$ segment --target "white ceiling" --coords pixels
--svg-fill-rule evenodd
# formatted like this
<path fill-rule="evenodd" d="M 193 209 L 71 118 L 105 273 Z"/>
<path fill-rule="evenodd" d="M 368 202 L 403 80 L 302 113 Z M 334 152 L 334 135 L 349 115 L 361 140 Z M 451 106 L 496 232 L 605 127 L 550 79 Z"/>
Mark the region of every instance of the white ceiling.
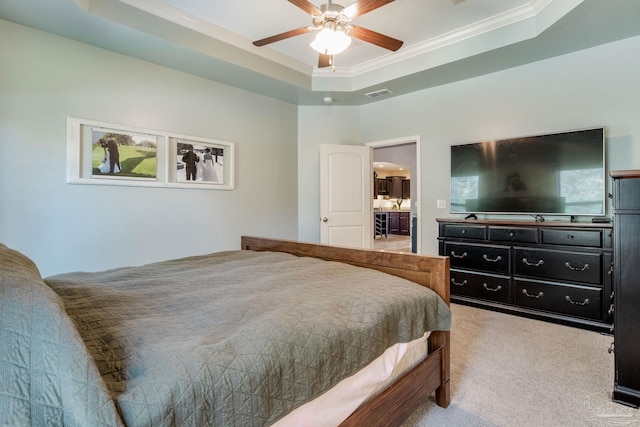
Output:
<path fill-rule="evenodd" d="M 355 24 L 404 41 L 403 46 L 395 53 L 365 42 L 356 41 L 344 52 L 336 56 L 336 69 L 316 67 L 318 56 L 308 45 L 314 36 L 313 32 L 260 47 L 253 46 L 252 41 L 311 24 L 311 16 L 286 0 L 22 0 L 1 0 L 0 18 L 197 75 L 206 78 L 300 105 L 321 105 L 329 96 L 339 105 L 359 105 L 381 99 L 364 95 L 386 88 L 390 93 L 385 98 L 551 57 L 640 34 L 640 0 L 397 0 L 354 19 Z M 343 7 L 355 0 L 344 0 Z"/>
<path fill-rule="evenodd" d="M 423 50 L 425 42 L 432 42 L 446 36 L 450 38 L 460 38 L 462 31 L 480 32 L 489 31 L 498 26 L 508 25 L 518 20 L 526 19 L 540 11 L 535 8 L 544 7 L 549 1 L 511 0 L 474 0 L 455 3 L 451 0 L 398 0 L 354 19 L 353 23 L 404 41 L 404 52 Z M 220 28 L 233 33 L 248 41 L 252 41 L 290 30 L 311 25 L 313 20 L 306 12 L 286 0 L 221 1 L 215 2 L 207 0 L 121 0 L 135 7 L 165 16 L 169 19 L 177 18 L 175 22 L 186 22 L 194 17 L 198 18 L 202 29 Z M 351 74 L 369 68 L 377 68 L 385 64 L 400 61 L 408 55 L 397 55 L 377 46 L 355 39 L 353 45 L 343 54 L 337 56 L 338 71 Z M 275 43 L 264 49 L 263 54 L 269 56 L 276 51 L 300 63 L 300 69 L 306 72 L 317 63 L 317 54 L 308 46 L 316 33 L 312 32 Z M 344 7 L 356 0 L 342 0 Z M 311 1 L 313 5 L 320 6 L 322 0 Z M 238 48 L 248 47 L 239 43 Z"/>

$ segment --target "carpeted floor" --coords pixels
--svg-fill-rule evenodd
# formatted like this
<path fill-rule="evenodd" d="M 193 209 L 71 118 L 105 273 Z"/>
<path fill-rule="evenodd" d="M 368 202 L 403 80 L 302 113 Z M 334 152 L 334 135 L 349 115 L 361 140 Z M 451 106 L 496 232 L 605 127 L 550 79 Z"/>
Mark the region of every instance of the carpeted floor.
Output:
<path fill-rule="evenodd" d="M 451 405 L 446 409 L 440 408 L 432 401 L 427 402 L 404 423 L 402 427 L 453 426 L 628 426 L 640 426 L 640 412 L 636 409 L 612 403 L 610 397 L 613 385 L 613 355 L 606 352 L 612 340 L 611 336 L 569 327 L 456 304 L 452 304 L 453 317 L 451 353 Z"/>

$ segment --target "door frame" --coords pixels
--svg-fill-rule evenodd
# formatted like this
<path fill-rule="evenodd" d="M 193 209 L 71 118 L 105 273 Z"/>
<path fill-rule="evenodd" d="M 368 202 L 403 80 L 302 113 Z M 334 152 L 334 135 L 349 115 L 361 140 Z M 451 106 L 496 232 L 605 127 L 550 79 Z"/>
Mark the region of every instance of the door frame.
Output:
<path fill-rule="evenodd" d="M 414 176 L 416 182 L 415 191 L 416 195 L 412 194 L 411 201 L 412 207 L 415 207 L 416 221 L 419 231 L 416 236 L 416 254 L 422 254 L 421 223 L 420 206 L 421 184 L 421 160 L 420 137 L 419 135 L 414 135 L 393 139 L 369 142 L 364 144 L 374 149 L 377 148 L 415 143 L 416 157 L 416 170 L 411 172 L 411 180 L 414 181 Z M 373 156 L 372 158 L 372 169 L 373 167 Z M 372 248 L 374 243 L 372 242 Z"/>

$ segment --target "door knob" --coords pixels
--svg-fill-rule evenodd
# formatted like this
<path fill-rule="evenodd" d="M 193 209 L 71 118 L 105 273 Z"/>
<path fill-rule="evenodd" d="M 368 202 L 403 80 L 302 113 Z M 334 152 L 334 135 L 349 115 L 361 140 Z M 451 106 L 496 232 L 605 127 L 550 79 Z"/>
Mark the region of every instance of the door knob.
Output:
<path fill-rule="evenodd" d="M 324 222 L 328 222 L 328 218 L 327 217 L 323 217 L 322 220 Z"/>

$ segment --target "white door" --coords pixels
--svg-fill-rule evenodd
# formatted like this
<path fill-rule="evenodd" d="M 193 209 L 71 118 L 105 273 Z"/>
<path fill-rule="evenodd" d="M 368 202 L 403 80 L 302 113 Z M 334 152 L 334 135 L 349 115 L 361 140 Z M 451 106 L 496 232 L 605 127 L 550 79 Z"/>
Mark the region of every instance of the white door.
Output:
<path fill-rule="evenodd" d="M 373 223 L 372 216 L 372 179 L 371 148 L 366 146 L 332 145 L 321 145 L 320 153 L 321 243 L 338 246 L 365 248 L 371 248 Z"/>

